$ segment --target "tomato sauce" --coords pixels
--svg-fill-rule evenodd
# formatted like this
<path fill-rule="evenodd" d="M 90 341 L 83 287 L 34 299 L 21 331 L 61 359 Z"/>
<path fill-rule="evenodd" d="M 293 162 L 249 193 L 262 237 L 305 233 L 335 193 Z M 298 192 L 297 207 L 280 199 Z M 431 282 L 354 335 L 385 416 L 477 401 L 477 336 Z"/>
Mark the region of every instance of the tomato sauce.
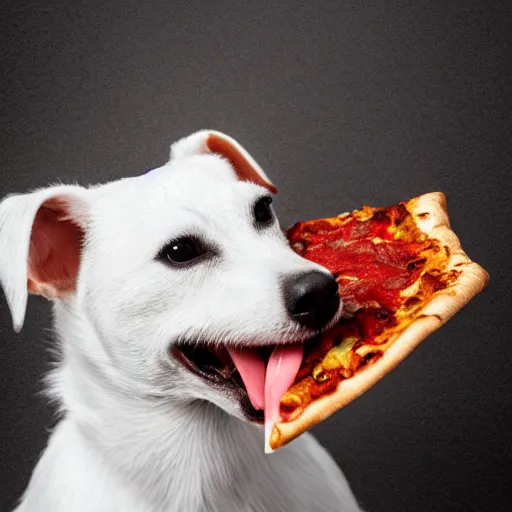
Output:
<path fill-rule="evenodd" d="M 404 298 L 400 293 L 420 279 L 421 287 L 426 286 L 433 292 L 445 286 L 440 274 L 422 273 L 427 259 L 424 255 L 426 251 L 437 252 L 441 249 L 437 240 L 428 239 L 416 226 L 405 205 L 401 203 L 388 208 L 371 209 L 367 207 L 348 215 L 296 224 L 287 233 L 291 246 L 304 257 L 328 268 L 337 280 L 345 311 L 351 314 L 351 318 L 344 318 L 334 327 L 314 340 L 306 344 L 304 360 L 292 390 L 297 400 L 292 403 L 283 398 L 281 413 L 284 422 L 297 415 L 297 409 L 303 408 L 312 400 L 335 390 L 340 380 L 349 377 L 356 371 L 378 359 L 382 353 L 378 349 L 376 337 L 398 324 L 395 314 L 401 306 L 415 308 L 421 300 L 414 297 Z M 342 367 L 313 376 L 313 371 L 330 349 L 350 336 L 358 339 L 352 348 L 353 352 L 362 345 L 374 344 L 376 350 L 361 357 L 354 355 L 350 369 Z"/>

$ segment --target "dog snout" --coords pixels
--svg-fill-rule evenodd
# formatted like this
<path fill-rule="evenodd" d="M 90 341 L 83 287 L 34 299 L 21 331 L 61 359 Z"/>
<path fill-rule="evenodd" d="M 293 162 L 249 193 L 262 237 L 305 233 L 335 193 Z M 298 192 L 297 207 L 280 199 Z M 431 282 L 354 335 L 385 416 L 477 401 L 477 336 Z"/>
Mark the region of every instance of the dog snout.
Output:
<path fill-rule="evenodd" d="M 340 305 L 340 301 L 338 293 L 338 285 L 334 277 L 330 274 L 319 271 L 311 271 L 306 273 L 296 274 L 286 277 L 283 282 L 283 294 L 287 310 L 292 319 L 304 327 L 311 329 L 318 330 L 324 327 L 334 316 L 338 311 Z"/>

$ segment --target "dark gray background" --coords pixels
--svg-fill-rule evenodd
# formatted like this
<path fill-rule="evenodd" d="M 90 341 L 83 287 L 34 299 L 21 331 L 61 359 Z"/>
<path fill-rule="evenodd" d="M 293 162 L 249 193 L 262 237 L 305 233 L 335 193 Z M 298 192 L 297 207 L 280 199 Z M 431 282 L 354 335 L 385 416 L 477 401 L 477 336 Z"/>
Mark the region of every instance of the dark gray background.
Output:
<path fill-rule="evenodd" d="M 438 189 L 447 193 L 453 225 L 470 256 L 492 273 L 489 288 L 372 390 L 314 430 L 341 465 L 367 511 L 509 511 L 510 489 L 511 393 L 510 389 L 511 297 L 509 286 L 512 213 L 509 200 L 511 155 L 511 63 L 506 52 L 511 43 L 511 2 L 416 2 L 414 7 L 387 1 L 371 7 L 361 1 L 198 2 L 180 1 L 137 2 L 104 0 L 83 2 L 3 2 L 1 8 L 1 99 L 0 195 L 44 185 L 55 180 L 88 184 L 134 175 L 166 161 L 170 142 L 199 128 L 217 128 L 237 137 L 259 161 L 280 188 L 277 209 L 284 227 L 300 219 L 328 216 L 366 204 L 385 205 Z M 38 392 L 50 359 L 47 349 L 51 344 L 49 304 L 32 297 L 25 327 L 20 336 L 13 335 L 4 298 L 0 301 L 0 511 L 8 510 L 24 489 L 52 424 L 52 412 Z"/>

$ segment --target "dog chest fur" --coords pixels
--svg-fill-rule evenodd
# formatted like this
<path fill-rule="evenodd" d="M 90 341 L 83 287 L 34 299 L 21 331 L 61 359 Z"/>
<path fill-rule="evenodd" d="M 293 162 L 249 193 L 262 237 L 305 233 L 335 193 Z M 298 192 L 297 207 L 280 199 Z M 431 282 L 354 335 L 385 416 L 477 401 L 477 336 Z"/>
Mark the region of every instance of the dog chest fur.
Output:
<path fill-rule="evenodd" d="M 131 453 L 130 460 L 135 462 L 130 471 L 119 471 L 115 462 L 117 457 L 123 458 L 124 442 L 112 449 L 96 447 L 84 439 L 78 426 L 71 420 L 61 422 L 52 436 L 47 450 L 36 468 L 24 502 L 17 512 L 38 510 L 67 511 L 115 511 L 129 510 L 134 512 L 223 511 L 298 512 L 314 510 L 348 512 L 359 510 L 341 473 L 327 454 L 308 434 L 291 446 L 267 458 L 261 451 L 262 435 L 258 432 L 252 432 L 219 418 L 216 425 L 203 424 L 192 419 L 189 433 L 176 432 L 161 439 L 174 447 L 155 457 L 155 453 Z M 234 449 L 233 443 L 244 443 L 244 450 Z M 203 415 L 198 410 L 193 415 Z"/>

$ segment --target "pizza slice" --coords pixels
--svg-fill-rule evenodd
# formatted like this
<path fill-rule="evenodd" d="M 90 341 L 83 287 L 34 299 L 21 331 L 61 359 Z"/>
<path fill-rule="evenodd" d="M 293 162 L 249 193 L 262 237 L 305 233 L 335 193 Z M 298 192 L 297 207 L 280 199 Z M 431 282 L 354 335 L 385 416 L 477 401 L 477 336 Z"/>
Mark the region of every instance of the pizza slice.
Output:
<path fill-rule="evenodd" d="M 425 338 L 440 327 L 485 287 L 489 275 L 465 254 L 456 235 L 450 229 L 445 197 L 442 193 L 432 193 L 385 208 L 364 207 L 360 210 L 330 218 L 298 223 L 289 230 L 287 235 L 294 250 L 304 257 L 328 268 L 336 278 L 347 315 L 332 328 L 313 340 L 309 341 L 295 354 L 292 349 L 282 356 L 273 354 L 269 366 L 290 365 L 290 378 L 285 392 L 279 391 L 275 404 L 265 402 L 266 425 L 265 450 L 271 452 L 281 447 L 326 418 L 365 392 L 395 367 Z M 276 411 L 269 416 L 267 411 Z"/>

